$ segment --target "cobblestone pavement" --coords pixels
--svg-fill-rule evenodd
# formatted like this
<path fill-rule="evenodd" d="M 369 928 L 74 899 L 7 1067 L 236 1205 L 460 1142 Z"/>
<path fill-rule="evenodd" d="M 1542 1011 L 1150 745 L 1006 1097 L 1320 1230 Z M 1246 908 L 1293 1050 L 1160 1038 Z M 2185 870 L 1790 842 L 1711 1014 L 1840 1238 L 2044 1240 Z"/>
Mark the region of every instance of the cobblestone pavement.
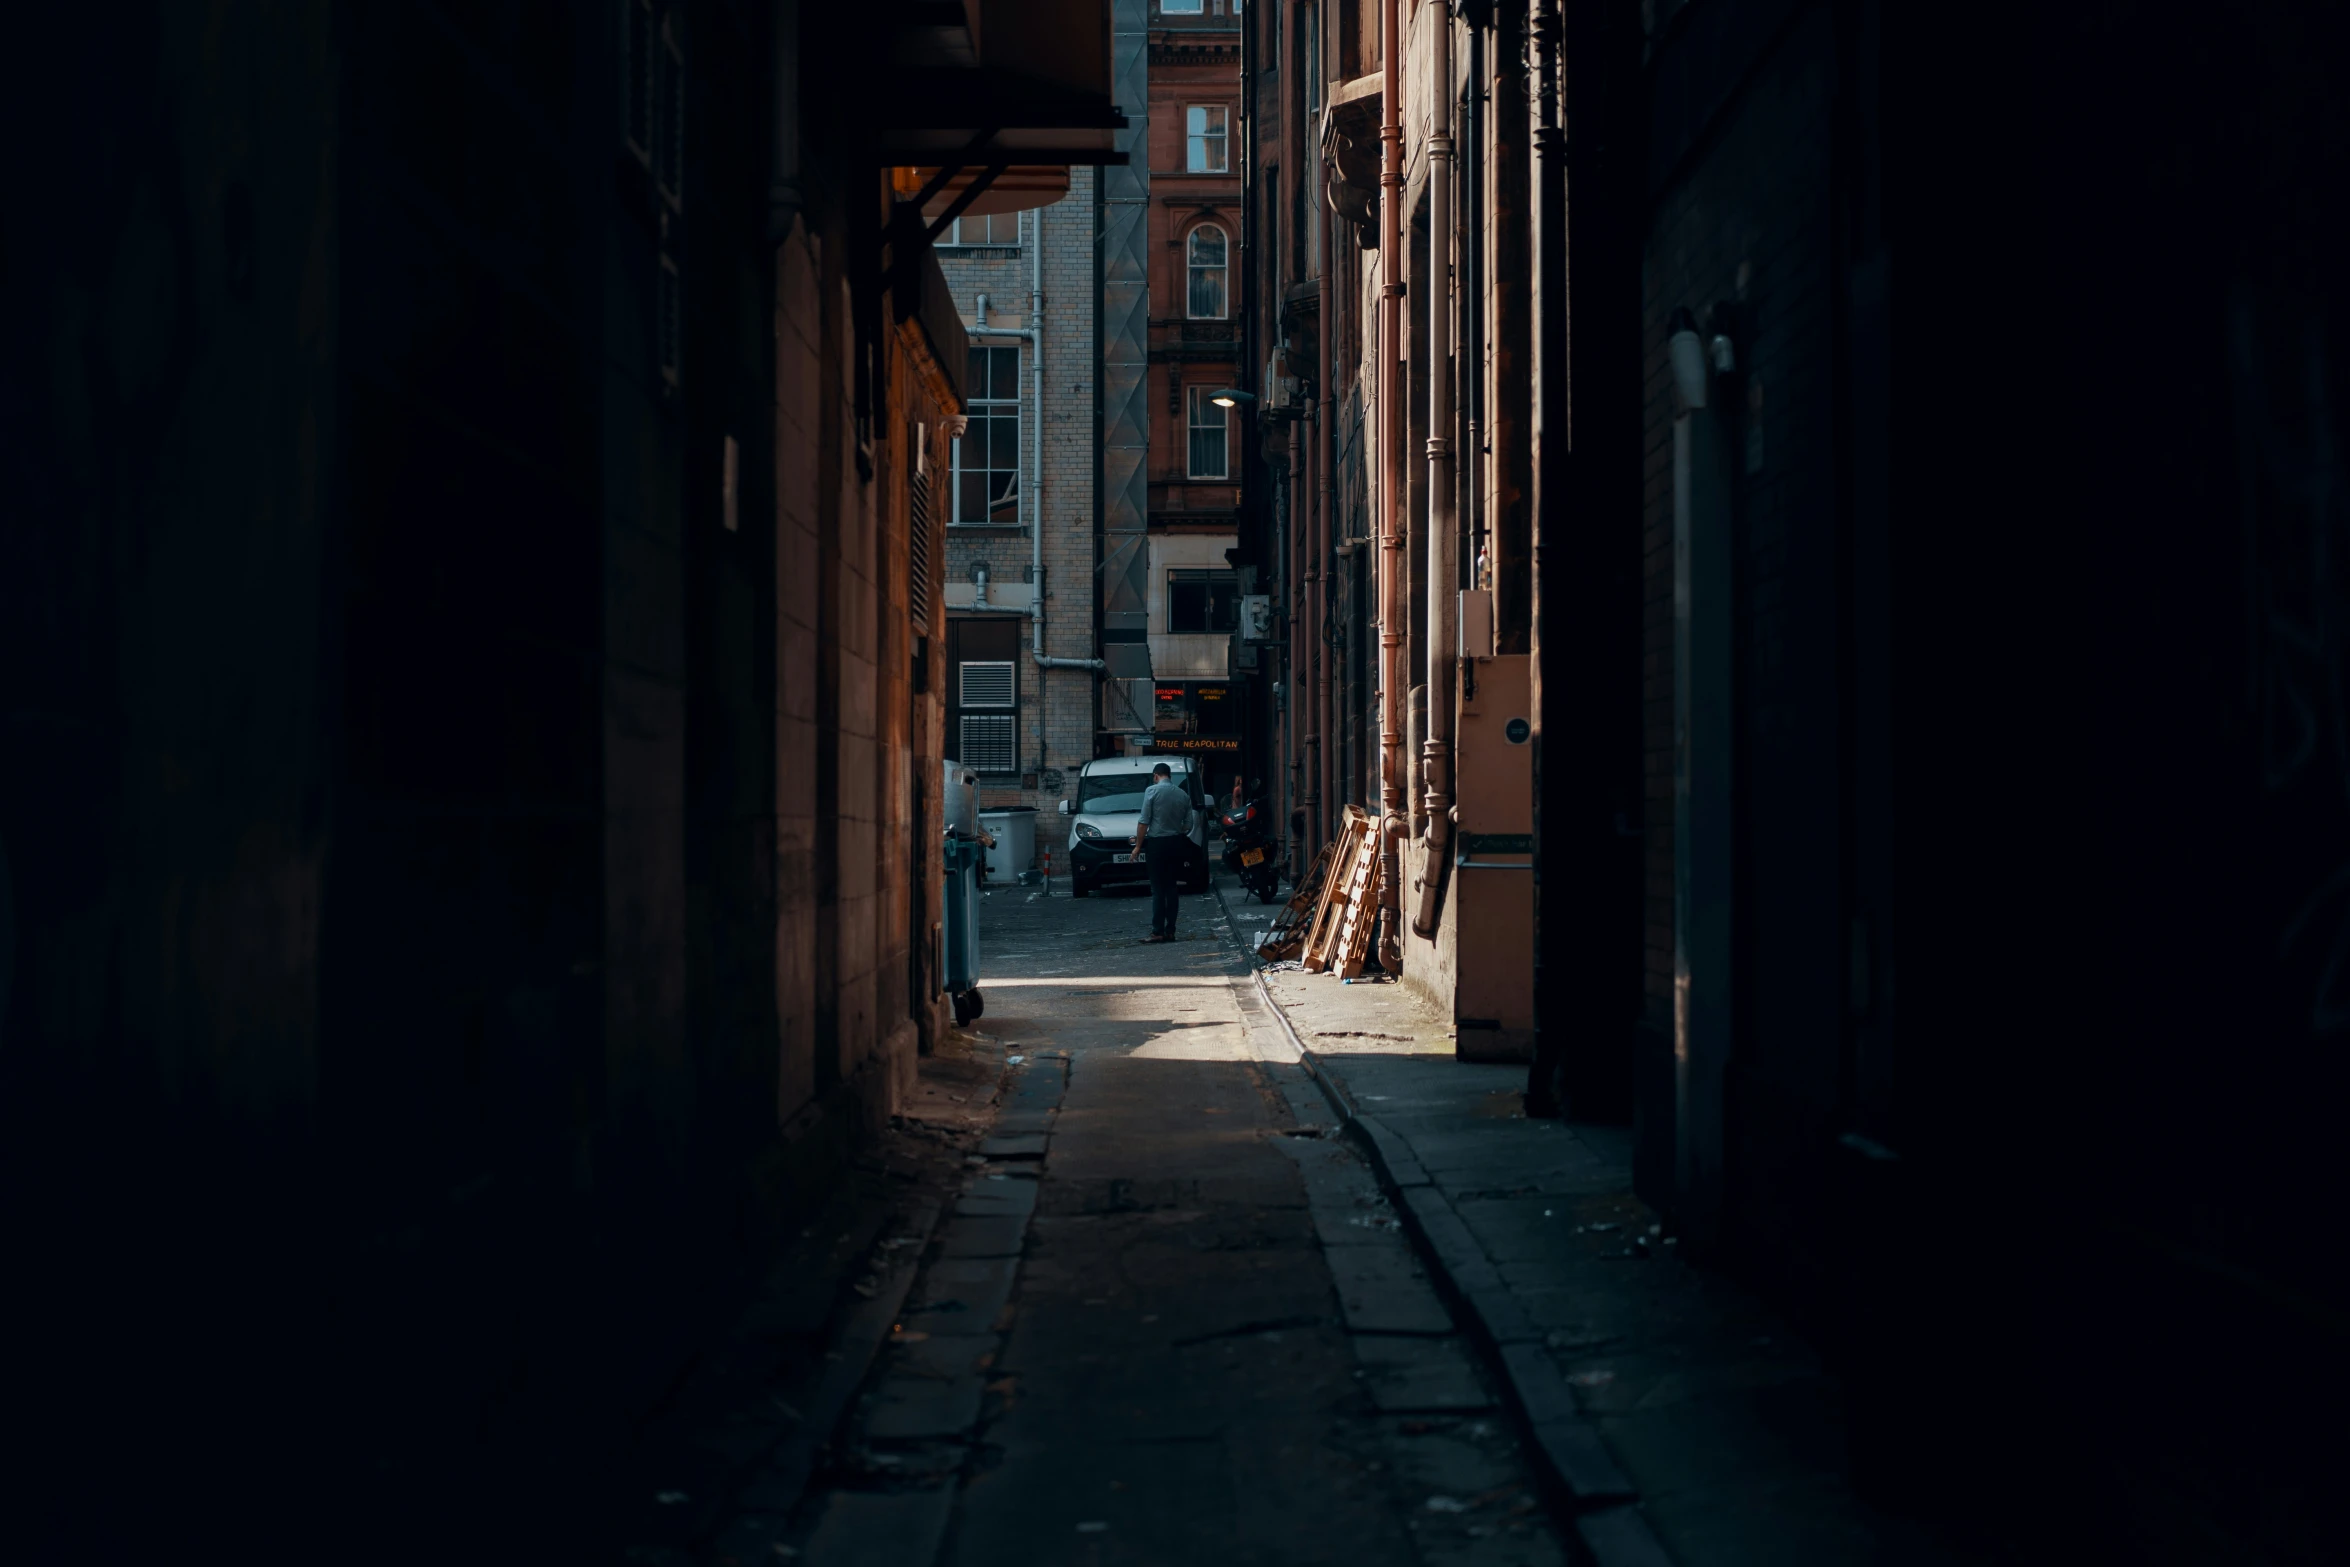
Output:
<path fill-rule="evenodd" d="M 1417 1261 L 1397 1216 L 1259 995 L 1214 896 L 1186 898 L 1177 942 L 1143 946 L 1148 907 L 1141 896 L 1031 897 L 1031 888 L 997 888 L 983 907 L 981 964 L 987 1008 L 976 1027 L 1008 1068 L 999 1117 L 937 1229 L 857 1406 L 809 1492 L 787 1516 L 746 1509 L 722 1535 L 713 1557 L 733 1564 L 789 1559 L 821 1564 L 1414 1563 L 1533 1567 L 1568 1560 L 1537 1492 L 1532 1468 L 1489 1378 Z"/>

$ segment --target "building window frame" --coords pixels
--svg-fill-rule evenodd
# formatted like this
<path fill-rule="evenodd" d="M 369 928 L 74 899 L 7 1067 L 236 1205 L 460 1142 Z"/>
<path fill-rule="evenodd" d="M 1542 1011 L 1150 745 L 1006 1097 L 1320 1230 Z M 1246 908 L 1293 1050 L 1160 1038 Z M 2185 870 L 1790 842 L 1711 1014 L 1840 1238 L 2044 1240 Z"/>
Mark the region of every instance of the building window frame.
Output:
<path fill-rule="evenodd" d="M 1197 224 L 1185 238 L 1187 317 L 1196 320 L 1226 320 L 1230 318 L 1230 236 L 1221 224 L 1211 221 Z"/>
<path fill-rule="evenodd" d="M 1006 617 L 951 619 L 948 624 L 951 683 L 945 740 L 950 760 L 984 778 L 1001 779 L 1020 776 L 1023 748 L 1019 621 Z"/>
<path fill-rule="evenodd" d="M 1236 569 L 1174 566 L 1167 568 L 1164 581 L 1166 626 L 1170 635 L 1227 635 L 1239 628 L 1239 576 Z"/>
<path fill-rule="evenodd" d="M 1228 106 L 1219 104 L 1187 104 L 1185 110 L 1186 151 L 1185 168 L 1188 173 L 1226 174 L 1230 172 L 1230 111 Z"/>
<path fill-rule="evenodd" d="M 936 243 L 939 249 L 985 249 L 1018 251 L 1022 245 L 1022 214 L 1017 211 L 1003 214 L 961 215 L 952 221 Z M 1006 224 L 1010 232 L 1006 238 Z"/>
<path fill-rule="evenodd" d="M 1027 520 L 1028 506 L 1021 481 L 1023 418 L 1020 369 L 1022 347 L 975 344 L 971 346 L 965 431 L 952 441 L 950 461 L 951 525 L 962 527 L 1018 527 Z"/>
<path fill-rule="evenodd" d="M 1213 387 L 1198 385 L 1185 388 L 1186 412 L 1186 477 L 1195 480 L 1228 481 L 1231 476 L 1231 411 L 1217 406 L 1210 399 Z"/>

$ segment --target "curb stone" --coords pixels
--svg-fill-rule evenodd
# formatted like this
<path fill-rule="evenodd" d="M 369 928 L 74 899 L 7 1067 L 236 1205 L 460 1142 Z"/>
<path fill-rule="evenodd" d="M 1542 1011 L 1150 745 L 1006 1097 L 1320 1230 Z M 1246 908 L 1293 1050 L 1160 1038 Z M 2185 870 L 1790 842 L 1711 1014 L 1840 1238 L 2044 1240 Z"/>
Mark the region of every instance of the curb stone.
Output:
<path fill-rule="evenodd" d="M 936 1231 L 943 1209 L 927 1202 L 916 1209 L 906 1234 L 920 1239 L 897 1254 L 876 1293 L 847 1314 L 824 1368 L 791 1432 L 763 1459 L 737 1499 L 725 1532 L 731 1538 L 781 1539 L 785 1519 L 798 1505 L 815 1470 L 819 1451 L 838 1434 L 919 1272 L 919 1261 Z"/>
<path fill-rule="evenodd" d="M 1348 1132 L 1366 1148 L 1375 1174 L 1406 1220 L 1405 1226 L 1435 1282 L 1464 1308 L 1458 1313 L 1490 1362 L 1500 1368 L 1508 1402 L 1531 1434 L 1539 1465 L 1562 1499 L 1560 1522 L 1578 1538 L 1599 1567 L 1675 1567 L 1637 1504 L 1637 1494 L 1594 1424 L 1580 1413 L 1569 1385 L 1542 1345 L 1540 1333 L 1500 1277 L 1499 1270 L 1399 1136 L 1375 1117 L 1360 1114 L 1342 1085 L 1305 1043 L 1257 964 L 1250 972 L 1260 995 Z"/>

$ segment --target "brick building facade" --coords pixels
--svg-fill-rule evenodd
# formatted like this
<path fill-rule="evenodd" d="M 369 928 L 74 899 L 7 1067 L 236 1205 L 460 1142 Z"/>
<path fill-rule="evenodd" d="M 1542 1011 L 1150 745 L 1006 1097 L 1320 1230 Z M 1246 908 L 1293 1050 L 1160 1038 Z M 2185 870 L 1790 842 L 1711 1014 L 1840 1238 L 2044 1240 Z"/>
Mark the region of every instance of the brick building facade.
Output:
<path fill-rule="evenodd" d="M 1025 807 L 1039 811 L 1039 837 L 1081 763 L 1095 756 L 1100 707 L 1097 669 L 1042 664 L 1035 656 L 1088 662 L 1099 658 L 1097 589 L 1100 456 L 1099 181 L 1094 169 L 1076 169 L 1067 196 L 1046 207 L 958 221 L 939 241 L 942 274 L 971 339 L 973 376 L 990 382 L 974 395 L 943 494 L 949 755 L 978 770 L 982 808 Z M 961 674 L 965 663 L 984 665 L 966 693 Z M 1008 500 L 1002 478 L 1006 457 L 1012 463 Z M 1042 613 L 1041 641 L 1031 618 Z"/>
<path fill-rule="evenodd" d="M 1209 393 L 1245 384 L 1240 363 L 1247 237 L 1242 181 L 1246 155 L 1240 88 L 1241 14 L 1222 0 L 1150 0 L 1148 47 L 1149 157 L 1148 257 L 1149 591 L 1147 630 L 1155 688 L 1154 744 L 1191 750 L 1201 758 L 1208 789 L 1219 797 L 1240 765 L 1244 698 L 1230 667 L 1241 580 L 1227 553 L 1236 545 L 1247 414 L 1210 403 Z"/>

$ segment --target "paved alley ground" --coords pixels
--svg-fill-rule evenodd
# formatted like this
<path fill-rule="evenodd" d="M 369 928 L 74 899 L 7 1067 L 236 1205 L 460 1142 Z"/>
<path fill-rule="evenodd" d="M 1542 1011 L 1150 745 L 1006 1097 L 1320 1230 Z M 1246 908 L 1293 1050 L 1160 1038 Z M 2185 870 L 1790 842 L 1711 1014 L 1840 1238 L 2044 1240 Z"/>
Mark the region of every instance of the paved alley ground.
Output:
<path fill-rule="evenodd" d="M 984 911 L 985 1035 L 999 1042 L 1009 1073 L 1002 1113 L 901 1314 L 820 1487 L 788 1521 L 749 1518 L 729 1536 L 732 1557 L 834 1564 L 1167 1563 L 1547 1564 L 1565 1560 L 1509 1421 L 1359 1155 L 1333 1134 L 1332 1114 L 1260 1003 L 1214 896 L 1186 898 L 1178 942 L 1143 946 L 1148 907 L 1142 897 L 1039 898 L 1016 888 L 994 890 Z"/>
<path fill-rule="evenodd" d="M 1626 1131 L 1524 1119 L 1518 1068 L 1459 1063 L 1444 1023 L 1399 986 L 1260 968 L 1249 952 L 1270 911 L 1224 884 L 1184 902 L 1178 941 L 1146 946 L 1147 899 L 996 887 L 982 911 L 983 1016 L 925 1065 L 915 1098 L 783 1267 L 745 1342 L 799 1342 L 798 1370 L 760 1383 L 719 1369 L 714 1418 L 653 1456 L 625 1557 L 652 1567 L 797 1561 L 821 1567 L 1284 1563 L 1467 1567 L 1814 1567 L 1994 1561 L 1864 1505 L 1851 1489 L 1836 1381 L 1817 1355 L 1742 1287 L 1687 1262 L 1630 1188 Z"/>

